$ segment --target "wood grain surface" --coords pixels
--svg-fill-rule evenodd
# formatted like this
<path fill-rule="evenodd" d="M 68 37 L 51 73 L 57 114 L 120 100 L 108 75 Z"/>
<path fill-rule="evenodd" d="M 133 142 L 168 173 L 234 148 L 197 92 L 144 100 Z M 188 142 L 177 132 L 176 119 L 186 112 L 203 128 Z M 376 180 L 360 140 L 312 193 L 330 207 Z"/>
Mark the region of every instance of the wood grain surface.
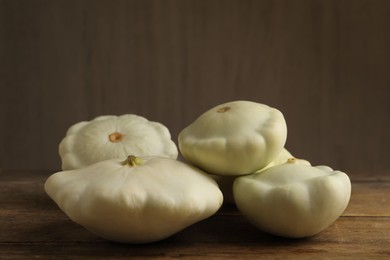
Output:
<path fill-rule="evenodd" d="M 300 0 L 260 1 L 240 0 L 171 0 L 167 1 L 151 0 L 110 1 L 66 0 L 0 0 L 0 169 L 59 169 L 58 145 L 69 127 L 76 122 L 93 119 L 97 115 L 134 113 L 164 124 L 170 129 L 173 140 L 177 142 L 177 133 L 203 112 L 220 103 L 241 99 L 257 101 L 280 109 L 286 117 L 289 132 L 286 147 L 294 154 L 317 164 L 326 164 L 346 172 L 367 171 L 381 171 L 390 169 L 388 157 L 390 117 L 390 1 L 382 0 Z"/>
<path fill-rule="evenodd" d="M 388 178 L 383 178 L 384 174 L 375 175 L 367 173 L 352 179 L 352 193 L 350 202 L 344 214 L 329 227 L 313 237 L 302 239 L 286 239 L 266 234 L 250 224 L 233 205 L 225 205 L 212 217 L 197 223 L 165 240 L 149 244 L 137 245 L 114 243 L 97 237 L 82 227 L 71 221 L 44 192 L 43 187 L 45 181 L 52 172 L 46 171 L 0 171 L 0 259 L 143 259 L 147 258 L 160 259 L 182 258 L 187 259 L 282 259 L 387 259 L 390 255 L 390 183 Z"/>

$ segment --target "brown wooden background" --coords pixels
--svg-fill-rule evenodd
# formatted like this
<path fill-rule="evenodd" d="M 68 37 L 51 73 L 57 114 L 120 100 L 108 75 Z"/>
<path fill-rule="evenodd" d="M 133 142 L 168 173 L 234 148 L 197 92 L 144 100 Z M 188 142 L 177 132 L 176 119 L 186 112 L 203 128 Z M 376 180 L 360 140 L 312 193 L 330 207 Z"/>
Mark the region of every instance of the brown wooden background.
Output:
<path fill-rule="evenodd" d="M 352 173 L 360 171 L 385 171 L 390 169 L 390 0 L 341 0 L 306 1 L 300 0 L 250 1 L 246 0 L 92 1 L 67 0 L 61 1 L 0 0 L 0 169 L 59 169 L 58 145 L 70 125 L 82 120 L 89 120 L 99 115 L 134 113 L 165 124 L 170 130 L 175 141 L 180 130 L 209 108 L 227 101 L 245 99 L 264 103 L 280 109 L 285 115 L 289 130 L 287 148 L 296 156 L 306 158 L 314 164 L 324 164 Z"/>

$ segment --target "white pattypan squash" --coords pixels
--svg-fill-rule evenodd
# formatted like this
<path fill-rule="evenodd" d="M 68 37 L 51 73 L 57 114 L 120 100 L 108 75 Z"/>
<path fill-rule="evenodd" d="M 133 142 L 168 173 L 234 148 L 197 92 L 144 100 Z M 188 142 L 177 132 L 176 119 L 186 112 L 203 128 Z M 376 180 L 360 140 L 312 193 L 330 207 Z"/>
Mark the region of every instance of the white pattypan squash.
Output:
<path fill-rule="evenodd" d="M 210 173 L 221 175 L 237 176 L 252 173 L 264 167 L 277 157 L 282 150 L 286 141 L 287 135 L 287 129 L 285 120 L 283 114 L 278 110 L 263 104 L 249 101 L 233 101 L 215 107 L 209 110 L 200 116 L 191 124 L 181 131 L 178 138 L 179 148 L 184 158 L 193 164 Z"/>
<path fill-rule="evenodd" d="M 164 239 L 193 224 L 214 214 L 221 206 L 223 199 L 222 194 L 214 180 L 198 169 L 182 162 L 167 158 L 157 157 L 138 157 L 130 156 L 124 163 L 117 159 L 106 160 L 81 169 L 59 172 L 52 175 L 48 178 L 44 186 L 47 193 L 71 219 L 97 235 L 110 240 L 128 243 L 146 243 Z"/>
<path fill-rule="evenodd" d="M 118 116 L 109 115 L 96 117 L 94 120 L 80 122 L 70 127 L 59 146 L 59 152 L 62 162 L 62 170 L 68 170 L 80 168 L 101 161 L 116 158 L 123 158 L 130 154 L 136 154 L 140 156 L 159 156 L 176 159 L 178 155 L 178 150 L 175 144 L 171 139 L 170 131 L 161 123 L 149 121 L 145 118 L 137 115 L 129 114 Z"/>
<path fill-rule="evenodd" d="M 320 232 L 329 226 L 341 215 L 348 205 L 351 193 L 351 185 L 349 177 L 344 173 L 340 171 L 333 171 L 330 167 L 324 166 L 319 166 L 313 167 L 304 163 L 300 163 L 291 157 L 286 163 L 269 168 L 261 172 L 246 176 L 236 178 L 233 187 L 233 192 L 236 205 L 243 215 L 247 217 L 249 221 L 259 228 L 272 234 L 286 237 L 297 238 L 312 236 Z"/>

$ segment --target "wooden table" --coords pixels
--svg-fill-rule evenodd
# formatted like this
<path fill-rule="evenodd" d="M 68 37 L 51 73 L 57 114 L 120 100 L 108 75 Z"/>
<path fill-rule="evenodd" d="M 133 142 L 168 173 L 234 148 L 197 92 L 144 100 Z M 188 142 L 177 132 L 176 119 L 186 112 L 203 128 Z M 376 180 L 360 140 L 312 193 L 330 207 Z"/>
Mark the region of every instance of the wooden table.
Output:
<path fill-rule="evenodd" d="M 80 226 L 69 220 L 66 216 L 45 193 L 43 189 L 44 180 L 53 172 L 41 171 L 4 171 L 0 172 L 0 259 L 63 258 L 91 258 L 96 259 L 119 258 L 192 258 L 205 258 L 209 259 L 222 258 L 288 258 L 293 259 L 297 258 L 356 259 L 390 258 L 390 176 L 389 172 L 376 175 L 352 174 L 352 196 L 349 206 L 342 216 L 326 230 L 311 238 L 292 240 L 268 235 L 256 229 L 244 219 L 234 206 L 225 206 L 214 216 L 190 227 L 168 239 L 155 243 L 143 245 L 130 245 L 111 242 L 98 238 Z"/>

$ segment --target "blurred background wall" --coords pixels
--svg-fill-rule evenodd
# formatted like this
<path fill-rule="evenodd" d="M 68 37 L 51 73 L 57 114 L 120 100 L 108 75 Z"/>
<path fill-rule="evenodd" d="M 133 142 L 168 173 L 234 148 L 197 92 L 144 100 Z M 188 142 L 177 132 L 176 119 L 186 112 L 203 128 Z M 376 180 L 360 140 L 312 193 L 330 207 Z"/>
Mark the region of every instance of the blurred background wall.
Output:
<path fill-rule="evenodd" d="M 99 115 L 134 113 L 164 124 L 170 129 L 173 140 L 177 143 L 177 133 L 203 112 L 218 104 L 234 100 L 252 100 L 278 108 L 285 116 L 289 131 L 286 147 L 295 155 L 306 159 L 315 164 L 325 164 L 352 174 L 364 171 L 389 171 L 390 123 L 390 0 L 376 0 L 166 0 L 93 1 L 79 0 L 0 0 L 0 169 L 41 169 L 56 170 L 60 168 L 58 145 L 70 126 L 79 121 L 90 120 Z"/>

